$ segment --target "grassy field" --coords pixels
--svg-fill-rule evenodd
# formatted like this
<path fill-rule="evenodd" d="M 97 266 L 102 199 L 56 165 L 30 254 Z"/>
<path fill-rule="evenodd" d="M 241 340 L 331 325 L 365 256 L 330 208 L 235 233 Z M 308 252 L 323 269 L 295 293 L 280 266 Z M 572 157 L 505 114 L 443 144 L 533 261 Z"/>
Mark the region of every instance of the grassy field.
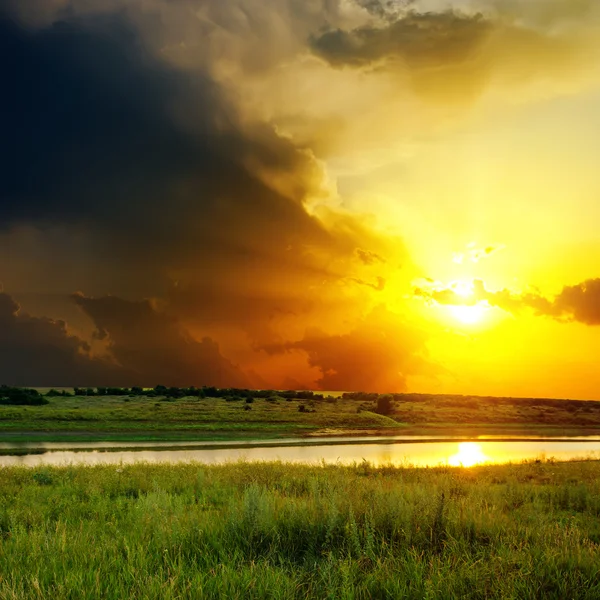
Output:
<path fill-rule="evenodd" d="M 357 402 L 322 402 L 311 404 L 305 401 L 295 401 L 258 399 L 251 403 L 212 398 L 203 399 L 191 398 L 168 400 L 153 398 L 110 397 L 87 397 L 49 398 L 50 403 L 45 406 L 0 406 L 0 438 L 4 434 L 5 439 L 74 441 L 95 439 L 100 440 L 172 440 L 260 438 L 265 439 L 301 435 L 325 428 L 349 428 L 353 429 L 398 428 L 402 425 L 387 417 L 363 410 L 357 413 Z M 311 412 L 299 412 L 300 405 L 304 405 Z"/>
<path fill-rule="evenodd" d="M 162 398 L 115 396 L 96 396 L 52 397 L 46 406 L 0 406 L 0 441 L 70 441 L 215 440 L 270 439 L 297 436 L 364 433 L 464 435 L 494 434 L 513 435 L 525 434 L 580 435 L 600 432 L 600 402 L 410 395 L 398 395 L 393 402 L 389 416 L 378 414 L 376 401 L 334 398 L 313 401 L 257 398 L 251 403 L 212 398 L 183 398 L 174 400 Z M 299 412 L 302 405 L 306 412 Z"/>
<path fill-rule="evenodd" d="M 366 463 L 351 467 L 240 463 L 222 466 L 174 465 L 44 469 L 0 468 L 0 599 L 50 599 L 270 599 L 333 598 L 337 599 L 510 598 L 600 598 L 600 462 L 559 463 L 537 462 L 522 465 L 424 469 L 373 467 Z"/>

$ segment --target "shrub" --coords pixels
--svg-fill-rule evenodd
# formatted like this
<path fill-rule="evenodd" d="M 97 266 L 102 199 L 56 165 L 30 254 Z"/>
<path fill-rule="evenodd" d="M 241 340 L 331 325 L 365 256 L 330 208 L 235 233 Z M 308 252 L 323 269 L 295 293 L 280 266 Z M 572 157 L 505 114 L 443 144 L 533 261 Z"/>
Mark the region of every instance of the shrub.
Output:
<path fill-rule="evenodd" d="M 390 415 L 393 411 L 392 396 L 388 395 L 382 395 L 378 397 L 377 402 L 376 413 L 383 415 Z"/>
<path fill-rule="evenodd" d="M 239 396 L 228 396 L 224 399 L 228 402 L 239 402 L 244 400 L 245 399 Z"/>

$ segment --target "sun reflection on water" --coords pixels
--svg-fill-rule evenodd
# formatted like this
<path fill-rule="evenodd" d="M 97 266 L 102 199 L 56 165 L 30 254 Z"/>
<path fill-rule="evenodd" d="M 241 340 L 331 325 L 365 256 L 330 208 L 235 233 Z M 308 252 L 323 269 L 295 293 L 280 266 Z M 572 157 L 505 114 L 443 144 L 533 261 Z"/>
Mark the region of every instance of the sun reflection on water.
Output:
<path fill-rule="evenodd" d="M 469 467 L 489 461 L 489 459 L 483 452 L 480 444 L 473 442 L 463 442 L 458 444 L 458 452 L 448 458 L 448 463 L 453 466 L 458 466 Z"/>

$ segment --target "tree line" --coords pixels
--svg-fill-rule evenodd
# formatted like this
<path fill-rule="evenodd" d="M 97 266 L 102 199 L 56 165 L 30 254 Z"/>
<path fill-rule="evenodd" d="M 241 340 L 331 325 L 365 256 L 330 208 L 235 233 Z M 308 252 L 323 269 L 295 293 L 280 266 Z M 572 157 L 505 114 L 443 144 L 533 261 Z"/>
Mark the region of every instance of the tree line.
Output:
<path fill-rule="evenodd" d="M 267 390 L 258 390 L 234 388 L 219 388 L 211 386 L 192 387 L 170 387 L 162 385 L 158 385 L 153 388 L 145 388 L 136 386 L 130 387 L 106 387 L 86 388 L 74 387 L 72 393 L 65 390 L 50 389 L 44 396 L 50 397 L 81 396 L 124 396 L 135 397 L 139 396 L 177 398 L 189 397 L 206 398 L 237 398 L 241 399 L 252 398 L 261 398 L 268 399 L 276 396 L 284 399 L 313 400 L 322 400 L 325 396 L 311 391 L 301 391 L 289 390 L 285 391 Z"/>

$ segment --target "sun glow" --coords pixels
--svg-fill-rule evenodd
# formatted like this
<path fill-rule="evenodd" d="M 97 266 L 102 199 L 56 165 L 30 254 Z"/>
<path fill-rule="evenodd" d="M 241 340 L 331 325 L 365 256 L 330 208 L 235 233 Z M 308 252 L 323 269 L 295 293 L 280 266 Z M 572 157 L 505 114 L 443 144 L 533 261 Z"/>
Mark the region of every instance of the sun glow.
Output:
<path fill-rule="evenodd" d="M 473 305 L 452 305 L 447 307 L 452 317 L 464 324 L 470 325 L 479 323 L 485 316 L 489 308 L 485 303 L 480 302 Z"/>
<path fill-rule="evenodd" d="M 448 459 L 448 463 L 453 466 L 457 466 L 470 467 L 488 461 L 488 457 L 483 452 L 479 443 L 473 442 L 463 442 L 458 445 L 458 450 L 457 454 L 453 455 Z"/>

